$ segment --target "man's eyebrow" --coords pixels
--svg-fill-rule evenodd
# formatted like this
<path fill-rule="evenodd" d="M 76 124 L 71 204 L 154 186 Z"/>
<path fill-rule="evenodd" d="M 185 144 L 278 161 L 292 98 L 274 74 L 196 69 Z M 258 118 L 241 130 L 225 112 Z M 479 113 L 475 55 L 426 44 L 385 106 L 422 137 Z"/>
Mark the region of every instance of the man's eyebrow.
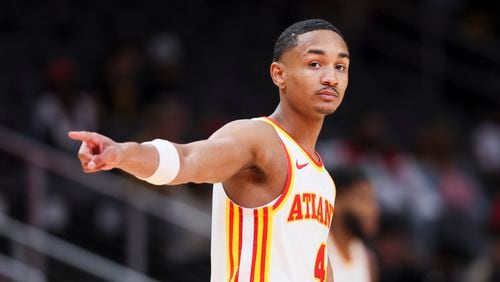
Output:
<path fill-rule="evenodd" d="M 305 52 L 307 53 L 312 54 L 322 55 L 324 55 L 327 53 L 323 50 L 319 49 L 309 49 Z"/>
<path fill-rule="evenodd" d="M 305 52 L 308 54 L 315 54 L 320 55 L 324 55 L 327 53 L 323 50 L 319 49 L 309 49 Z M 340 52 L 339 54 L 338 52 L 338 57 L 341 58 L 345 58 L 350 59 L 350 55 L 348 53 L 344 52 Z"/>
<path fill-rule="evenodd" d="M 350 55 L 349 54 L 344 52 L 340 52 L 338 55 L 339 58 L 345 58 L 350 59 Z"/>

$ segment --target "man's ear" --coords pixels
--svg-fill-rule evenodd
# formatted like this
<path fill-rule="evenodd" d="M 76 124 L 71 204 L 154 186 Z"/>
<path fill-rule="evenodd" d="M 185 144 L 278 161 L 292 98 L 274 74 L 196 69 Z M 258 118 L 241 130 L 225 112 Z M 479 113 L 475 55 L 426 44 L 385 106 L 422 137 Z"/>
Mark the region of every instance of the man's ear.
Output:
<path fill-rule="evenodd" d="M 273 62 L 270 67 L 270 74 L 273 81 L 276 86 L 280 89 L 284 89 L 285 87 L 285 74 L 284 70 L 285 66 L 281 63 L 277 62 Z"/>

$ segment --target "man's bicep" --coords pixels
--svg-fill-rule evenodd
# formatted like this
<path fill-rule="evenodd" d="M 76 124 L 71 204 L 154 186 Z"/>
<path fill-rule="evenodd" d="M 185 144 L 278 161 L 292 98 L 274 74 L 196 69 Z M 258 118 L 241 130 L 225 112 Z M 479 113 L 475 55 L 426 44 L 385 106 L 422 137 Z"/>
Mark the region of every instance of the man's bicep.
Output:
<path fill-rule="evenodd" d="M 249 165 L 253 162 L 253 149 L 252 139 L 247 137 L 248 132 L 245 132 L 245 128 L 239 128 L 234 126 L 232 127 L 222 128 L 207 140 L 199 141 L 183 145 L 176 145 L 180 156 L 181 164 L 179 173 L 174 182 L 179 183 L 191 182 L 200 183 L 214 183 L 226 180 L 235 174 L 243 168 Z"/>

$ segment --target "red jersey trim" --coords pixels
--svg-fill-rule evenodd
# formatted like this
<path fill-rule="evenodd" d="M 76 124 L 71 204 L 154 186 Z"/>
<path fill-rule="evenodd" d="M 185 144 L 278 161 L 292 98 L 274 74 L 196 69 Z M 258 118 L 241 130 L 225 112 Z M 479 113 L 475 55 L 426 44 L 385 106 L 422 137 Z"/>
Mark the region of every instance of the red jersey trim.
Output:
<path fill-rule="evenodd" d="M 285 150 L 285 154 L 287 159 L 287 177 L 285 182 L 284 187 L 280 196 L 273 206 L 272 205 L 273 210 L 277 210 L 278 208 L 290 192 L 292 183 L 293 166 L 289 150 L 280 138 L 280 142 Z"/>

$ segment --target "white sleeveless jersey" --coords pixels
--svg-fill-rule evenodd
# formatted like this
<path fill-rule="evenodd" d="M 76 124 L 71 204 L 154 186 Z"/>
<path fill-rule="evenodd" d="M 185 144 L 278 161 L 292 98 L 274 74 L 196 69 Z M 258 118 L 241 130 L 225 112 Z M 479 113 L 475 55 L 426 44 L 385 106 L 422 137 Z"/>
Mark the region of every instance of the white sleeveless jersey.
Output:
<path fill-rule="evenodd" d="M 329 235 L 327 246 L 328 248 L 328 256 L 329 256 L 335 282 L 370 282 L 370 275 L 369 260 L 367 251 L 362 242 L 356 239 L 350 241 L 348 248 L 350 255 L 350 261 L 345 260 L 339 252 L 332 235 Z"/>
<path fill-rule="evenodd" d="M 269 118 L 259 118 L 274 127 L 286 151 L 288 163 L 288 174 L 283 192 L 277 199 L 259 208 L 244 208 L 232 202 L 227 196 L 221 183 L 214 184 L 213 197 L 211 261 L 211 282 L 231 281 L 250 282 L 258 281 L 285 282 L 326 281 L 328 262 L 327 257 L 326 244 L 334 209 L 335 189 L 333 181 L 321 162 L 317 162 L 277 124 Z"/>

